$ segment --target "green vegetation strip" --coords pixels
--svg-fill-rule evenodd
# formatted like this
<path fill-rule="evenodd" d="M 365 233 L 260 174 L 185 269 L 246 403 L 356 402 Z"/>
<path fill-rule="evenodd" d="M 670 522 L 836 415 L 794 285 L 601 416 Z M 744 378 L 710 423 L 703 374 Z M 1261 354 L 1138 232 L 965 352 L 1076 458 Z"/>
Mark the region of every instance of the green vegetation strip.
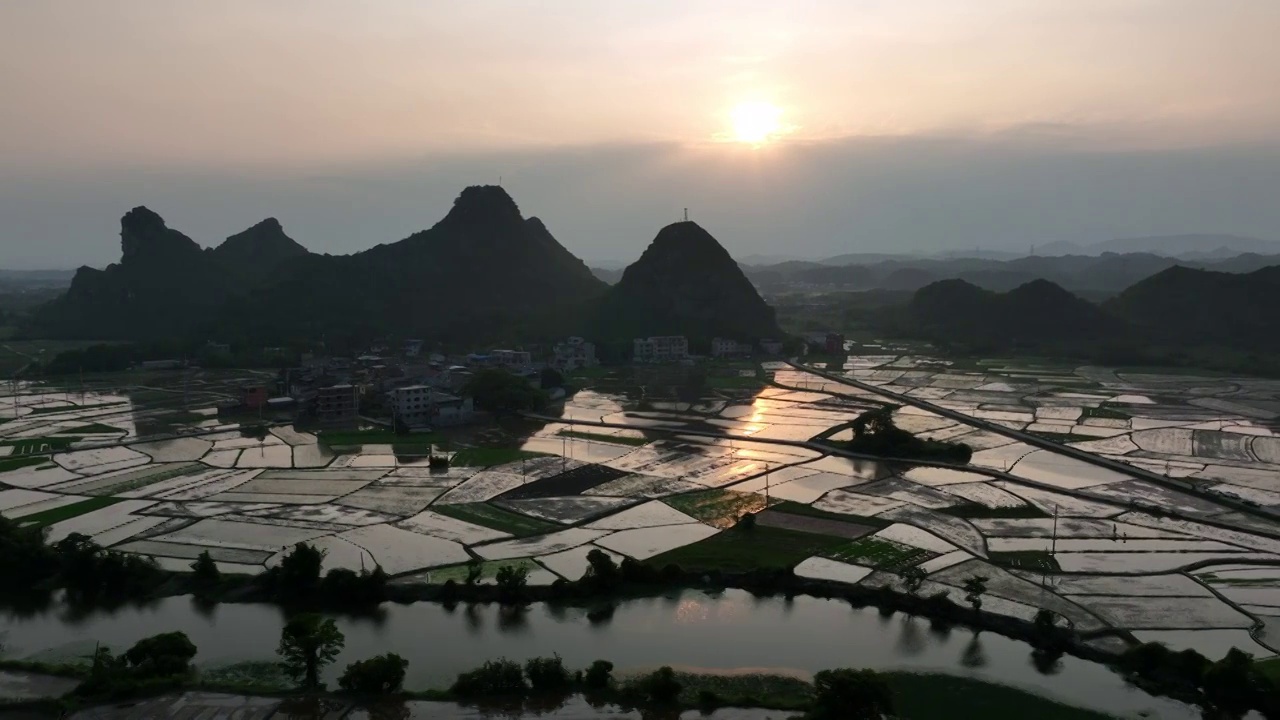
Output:
<path fill-rule="evenodd" d="M 502 567 L 524 568 L 530 572 L 543 569 L 541 565 L 528 558 L 520 558 L 518 559 L 489 561 L 481 564 L 481 580 L 492 580 Z M 464 583 L 470 572 L 469 564 L 458 564 L 429 571 L 429 582 L 433 584 L 442 584 L 450 580 L 460 583 Z"/>
<path fill-rule="evenodd" d="M 711 489 L 670 497 L 663 500 L 669 506 L 701 521 L 722 529 L 732 527 L 745 514 L 758 512 L 766 507 L 766 500 L 763 495 L 718 489 Z"/>
<path fill-rule="evenodd" d="M 31 466 L 39 465 L 49 461 L 44 457 L 15 457 L 0 459 L 0 473 Z"/>
<path fill-rule="evenodd" d="M 507 511 L 485 503 L 431 505 L 430 511 L 456 519 L 514 535 L 537 535 L 561 529 L 559 525 Z"/>
<path fill-rule="evenodd" d="M 68 449 L 73 443 L 82 439 L 77 436 L 58 436 L 52 437 L 26 438 L 0 441 L 0 446 L 14 447 L 13 455 L 24 455 Z"/>
<path fill-rule="evenodd" d="M 1038 720 L 1114 720 L 1114 716 L 1086 709 L 1073 707 L 1018 689 L 970 678 L 940 674 L 923 674 L 900 672 L 891 672 L 881 674 L 893 691 L 897 715 L 904 718 L 945 718 L 949 720 L 1024 720 L 1029 717 Z"/>
<path fill-rule="evenodd" d="M 936 554 L 926 550 L 872 537 L 866 537 L 822 553 L 824 557 L 843 562 L 848 562 L 883 570 L 893 571 L 923 562 Z"/>
<path fill-rule="evenodd" d="M 651 440 L 641 437 L 632 437 L 586 432 L 565 430 L 561 430 L 558 435 L 566 437 L 621 445 L 636 446 L 642 446 L 648 444 Z"/>
<path fill-rule="evenodd" d="M 1061 568 L 1054 557 L 1045 551 L 1018 551 L 1014 552 L 995 552 L 989 553 L 989 558 L 993 563 L 1005 565 L 1017 569 L 1048 572 L 1060 572 Z"/>
<path fill-rule="evenodd" d="M 674 563 L 686 571 L 706 571 L 747 572 L 759 569 L 784 569 L 793 567 L 803 560 L 814 555 L 823 555 L 850 544 L 846 539 L 767 527 L 759 526 L 749 530 L 742 528 L 722 532 L 702 541 L 667 552 L 650 559 L 648 563 L 659 568 Z"/>
<path fill-rule="evenodd" d="M 455 452 L 450 464 L 455 466 L 482 467 L 488 467 L 505 464 L 522 460 L 550 456 L 546 453 L 527 451 L 512 448 L 470 448 Z"/>
<path fill-rule="evenodd" d="M 1087 407 L 1083 409 L 1082 418 L 1097 418 L 1127 420 L 1131 419 L 1131 415 L 1105 403 L 1097 407 Z"/>
<path fill-rule="evenodd" d="M 18 520 L 22 526 L 42 528 L 53 524 L 98 510 L 120 502 L 120 499 L 107 497 L 96 497 L 79 502 L 25 516 L 20 516 Z"/>
<path fill-rule="evenodd" d="M 113 434 L 126 433 L 126 430 L 116 427 L 99 423 L 92 423 L 86 425 L 78 426 L 58 431 L 58 434 L 104 434 L 111 433 Z"/>
<path fill-rule="evenodd" d="M 1276 657 L 1260 661 L 1256 663 L 1257 668 L 1266 676 L 1276 681 L 1280 681 L 1280 657 Z"/>
<path fill-rule="evenodd" d="M 73 405 L 52 407 L 34 407 L 30 414 L 34 415 L 49 414 L 76 411 L 82 411 L 122 406 L 128 404 L 125 400 L 116 402 L 102 403 L 78 406 Z"/>

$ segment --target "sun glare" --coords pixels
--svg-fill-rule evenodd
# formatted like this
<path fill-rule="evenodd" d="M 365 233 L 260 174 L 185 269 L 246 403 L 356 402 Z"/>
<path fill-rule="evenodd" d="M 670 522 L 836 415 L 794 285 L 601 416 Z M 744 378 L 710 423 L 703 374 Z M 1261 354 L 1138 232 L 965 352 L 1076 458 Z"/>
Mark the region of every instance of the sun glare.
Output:
<path fill-rule="evenodd" d="M 760 145 L 768 141 L 777 135 L 781 128 L 780 122 L 781 110 L 772 104 L 764 102 L 745 102 L 736 106 L 730 113 L 734 139 L 745 144 Z"/>

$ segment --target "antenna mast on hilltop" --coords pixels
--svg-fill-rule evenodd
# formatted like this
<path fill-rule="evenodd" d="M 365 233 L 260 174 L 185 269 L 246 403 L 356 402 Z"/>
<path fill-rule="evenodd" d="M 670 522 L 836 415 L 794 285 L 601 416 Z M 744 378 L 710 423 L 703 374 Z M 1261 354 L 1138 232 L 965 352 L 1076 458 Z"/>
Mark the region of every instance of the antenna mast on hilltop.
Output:
<path fill-rule="evenodd" d="M 683 215 L 683 219 L 686 223 L 689 220 L 688 215 L 688 208 L 684 208 Z"/>

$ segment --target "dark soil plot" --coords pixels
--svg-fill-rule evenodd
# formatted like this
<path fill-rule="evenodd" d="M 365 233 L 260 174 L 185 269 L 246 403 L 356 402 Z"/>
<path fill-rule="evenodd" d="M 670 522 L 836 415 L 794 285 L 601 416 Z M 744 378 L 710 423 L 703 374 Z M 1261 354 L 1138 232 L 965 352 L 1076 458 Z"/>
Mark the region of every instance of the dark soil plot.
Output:
<path fill-rule="evenodd" d="M 431 507 L 432 511 L 455 519 L 518 536 L 545 534 L 560 529 L 559 525 L 518 514 L 484 503 L 455 504 L 437 505 Z"/>
<path fill-rule="evenodd" d="M 891 572 L 920 563 L 937 556 L 936 553 L 894 542 L 872 537 L 868 537 L 824 552 L 823 556 L 830 559 L 853 563 Z"/>
<path fill-rule="evenodd" d="M 991 552 L 989 558 L 993 563 L 1005 565 L 1014 569 L 1047 572 L 1060 572 L 1061 568 L 1056 560 L 1050 553 L 1042 551 L 1018 551 L 1014 552 Z"/>
<path fill-rule="evenodd" d="M 91 498 L 90 499 L 18 518 L 18 522 L 24 527 L 37 527 L 41 528 L 104 508 L 119 502 L 116 498 Z"/>
<path fill-rule="evenodd" d="M 729 572 L 742 572 L 760 569 L 791 568 L 812 555 L 824 554 L 849 543 L 844 539 L 774 528 L 756 526 L 753 530 L 737 529 L 719 533 L 704 540 L 650 558 L 647 562 L 654 567 L 664 567 L 668 564 L 675 564 L 687 571 L 718 570 Z"/>
<path fill-rule="evenodd" d="M 795 515 L 775 510 L 766 510 L 756 515 L 756 523 L 761 526 L 825 535 L 855 540 L 875 531 L 874 527 L 809 516 Z"/>
<path fill-rule="evenodd" d="M 503 494 L 500 498 L 507 500 L 557 497 L 578 495 L 599 485 L 626 476 L 627 472 L 602 465 L 593 464 L 581 466 L 560 474 L 528 483 Z"/>

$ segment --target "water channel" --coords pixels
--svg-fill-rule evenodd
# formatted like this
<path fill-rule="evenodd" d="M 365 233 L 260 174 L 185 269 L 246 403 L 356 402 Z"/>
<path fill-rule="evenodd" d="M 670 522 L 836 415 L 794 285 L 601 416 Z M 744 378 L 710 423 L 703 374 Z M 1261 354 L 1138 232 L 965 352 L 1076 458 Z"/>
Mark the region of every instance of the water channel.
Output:
<path fill-rule="evenodd" d="M 1047 676 L 1034 668 L 1028 645 L 988 632 L 978 636 L 960 627 L 942 635 L 931 630 L 928 621 L 897 614 L 886 618 L 874 609 L 853 609 L 844 602 L 803 597 L 760 599 L 740 590 L 714 595 L 689 590 L 664 597 L 631 600 L 620 605 L 610 621 L 592 624 L 582 609 L 536 604 L 520 615 L 490 605 L 446 607 L 435 603 L 385 604 L 380 618 L 341 618 L 338 625 L 346 637 L 346 648 L 328 673 L 330 683 L 348 662 L 392 651 L 410 659 L 406 689 L 446 687 L 457 673 L 501 656 L 517 660 L 558 652 L 569 667 L 584 667 L 597 658 L 612 660 L 621 672 L 670 665 L 689 669 L 754 670 L 809 674 L 827 668 L 848 667 L 951 673 L 1013 686 L 1070 704 L 1128 717 L 1156 717 L 1168 720 L 1194 720 L 1200 714 L 1188 705 L 1153 697 L 1128 685 L 1105 666 L 1065 656 Z M 173 597 L 149 605 L 74 617 L 58 606 L 24 616 L 4 615 L 3 640 L 5 657 L 52 659 L 91 653 L 96 642 L 121 651 L 142 637 L 173 630 L 185 631 L 199 648 L 197 663 L 210 668 L 245 661 L 273 661 L 283 619 L 278 607 L 256 604 L 224 604 L 202 613 L 188 597 Z"/>

